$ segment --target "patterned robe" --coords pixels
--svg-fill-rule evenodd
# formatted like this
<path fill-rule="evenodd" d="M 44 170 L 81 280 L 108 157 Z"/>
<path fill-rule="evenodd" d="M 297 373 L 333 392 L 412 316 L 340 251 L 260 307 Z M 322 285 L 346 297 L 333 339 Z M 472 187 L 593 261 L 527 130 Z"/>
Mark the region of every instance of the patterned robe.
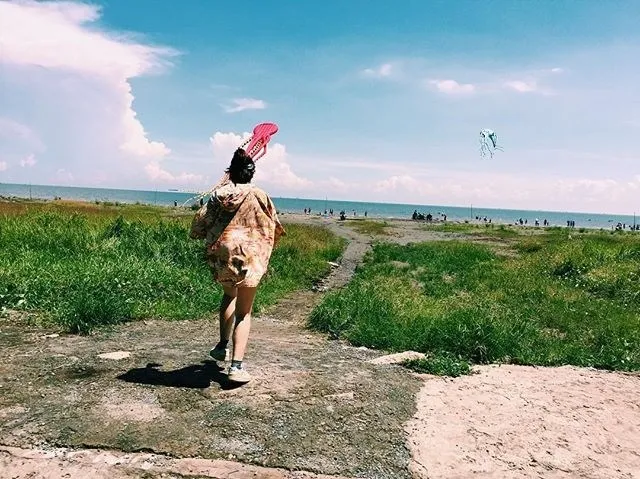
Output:
<path fill-rule="evenodd" d="M 195 239 L 205 239 L 207 261 L 217 282 L 227 287 L 257 287 L 266 272 L 273 249 L 285 231 L 278 218 L 274 204 L 268 195 L 259 188 L 249 184 L 234 184 L 229 182 L 215 190 L 208 202 L 200 208 L 193 219 L 190 236 Z"/>

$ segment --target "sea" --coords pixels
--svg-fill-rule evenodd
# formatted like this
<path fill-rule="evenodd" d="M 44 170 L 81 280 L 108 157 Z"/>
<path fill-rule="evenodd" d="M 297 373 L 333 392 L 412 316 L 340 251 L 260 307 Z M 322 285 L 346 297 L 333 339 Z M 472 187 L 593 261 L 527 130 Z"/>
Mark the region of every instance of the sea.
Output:
<path fill-rule="evenodd" d="M 505 224 L 513 224 L 521 219 L 529 225 L 534 225 L 537 218 L 541 226 L 546 219 L 551 226 L 566 226 L 569 220 L 577 227 L 612 229 L 619 223 L 629 226 L 640 223 L 640 216 L 637 220 L 634 215 L 621 215 L 607 214 L 484 208 L 476 206 L 456 206 L 361 202 L 345 201 L 330 199 L 311 199 L 272 197 L 278 211 L 283 214 L 292 213 L 303 213 L 306 208 L 313 215 L 323 215 L 332 210 L 336 216 L 343 210 L 348 217 L 367 217 L 371 218 L 410 219 L 414 211 L 426 215 L 430 213 L 435 219 L 441 219 L 445 214 L 448 221 L 482 221 L 486 218 L 494 223 Z M 189 205 L 197 201 L 196 193 L 171 190 L 158 190 L 152 191 L 18 184 L 0 184 L 0 197 L 9 197 L 52 200 L 56 198 L 70 200 L 150 204 L 164 206 Z"/>

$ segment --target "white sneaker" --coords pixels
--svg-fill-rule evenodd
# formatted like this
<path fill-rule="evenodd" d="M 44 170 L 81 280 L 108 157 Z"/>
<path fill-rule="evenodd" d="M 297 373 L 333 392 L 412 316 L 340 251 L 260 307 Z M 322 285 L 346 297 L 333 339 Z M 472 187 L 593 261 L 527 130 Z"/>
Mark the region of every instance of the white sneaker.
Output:
<path fill-rule="evenodd" d="M 252 379 L 250 375 L 244 368 L 245 367 L 230 366 L 228 370 L 228 380 L 239 383 L 247 383 Z"/>

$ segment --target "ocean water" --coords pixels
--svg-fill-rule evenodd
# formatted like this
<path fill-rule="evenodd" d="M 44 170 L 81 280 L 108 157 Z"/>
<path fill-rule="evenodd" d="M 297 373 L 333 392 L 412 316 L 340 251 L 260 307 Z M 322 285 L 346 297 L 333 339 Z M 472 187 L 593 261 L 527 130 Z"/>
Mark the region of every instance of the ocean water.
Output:
<path fill-rule="evenodd" d="M 363 217 L 366 211 L 368 218 L 382 218 L 409 219 L 415 210 L 424 214 L 431 213 L 435 219 L 442 214 L 446 215 L 448 220 L 459 221 L 485 217 L 495 223 L 503 223 L 512 224 L 521 218 L 532 225 L 537 217 L 541 225 L 546 218 L 552 226 L 566 226 L 569 220 L 574 221 L 576 227 L 600 228 L 611 229 L 619 222 L 628 225 L 640 223 L 640 216 L 636 219 L 631 215 L 622 215 L 500 209 L 469 207 L 358 202 L 331 200 L 315 200 L 272 197 L 277 209 L 282 213 L 302 213 L 306 207 L 314 215 L 333 209 L 336 216 L 343 209 L 349 217 Z M 50 199 L 59 198 L 72 200 L 132 203 L 173 206 L 176 201 L 179 206 L 195 197 L 194 193 L 163 190 L 150 191 L 34 185 L 10 184 L 0 184 L 0 196 L 41 199 Z"/>

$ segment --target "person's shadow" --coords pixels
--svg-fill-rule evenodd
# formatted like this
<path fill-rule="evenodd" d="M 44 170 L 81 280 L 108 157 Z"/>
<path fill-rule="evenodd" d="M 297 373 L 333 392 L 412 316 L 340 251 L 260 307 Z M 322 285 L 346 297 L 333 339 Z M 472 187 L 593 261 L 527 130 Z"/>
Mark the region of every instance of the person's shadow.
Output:
<path fill-rule="evenodd" d="M 149 363 L 143 368 L 134 368 L 118 376 L 117 379 L 132 383 L 154 385 L 180 388 L 203 389 L 210 387 L 212 381 L 218 383 L 221 389 L 226 390 L 238 388 L 242 385 L 228 380 L 227 375 L 223 373 L 224 369 L 215 362 L 210 360 L 206 360 L 201 363 L 188 366 L 175 370 L 163 371 L 160 370 L 161 364 L 155 363 Z"/>

